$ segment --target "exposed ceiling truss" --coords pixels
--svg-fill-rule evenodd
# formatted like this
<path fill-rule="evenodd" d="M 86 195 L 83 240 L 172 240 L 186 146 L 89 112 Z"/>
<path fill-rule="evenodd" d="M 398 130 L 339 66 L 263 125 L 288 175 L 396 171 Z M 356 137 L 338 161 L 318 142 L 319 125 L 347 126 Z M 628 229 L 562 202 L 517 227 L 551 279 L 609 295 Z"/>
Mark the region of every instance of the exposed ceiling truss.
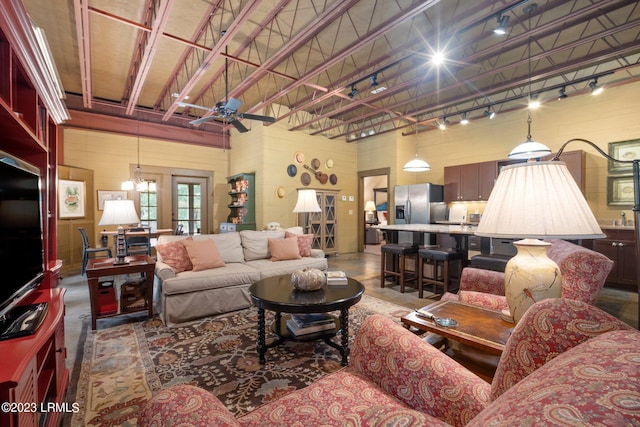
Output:
<path fill-rule="evenodd" d="M 488 107 L 498 112 L 520 108 L 531 93 L 544 100 L 554 98 L 562 87 L 568 96 L 587 93 L 589 81 L 598 78 L 598 84 L 615 85 L 638 80 L 640 76 L 640 4 L 630 0 L 541 0 L 536 2 L 524 0 L 211 0 L 207 1 L 145 0 L 114 1 L 106 0 L 23 0 L 36 24 L 45 29 L 68 97 L 68 108 L 152 121 L 190 129 L 190 121 L 208 112 L 178 105 L 180 101 L 211 107 L 228 96 L 242 100 L 242 113 L 269 114 L 292 130 L 353 142 L 386 132 L 428 130 L 446 118 L 455 124 L 463 113 L 471 119 L 481 117 Z M 501 16 L 508 16 L 508 34 L 499 37 L 492 31 Z M 219 134 L 226 124 L 212 121 L 197 128 Z M 430 60 L 438 51 L 445 54 L 445 62 L 437 68 Z M 65 19 L 75 31 L 64 31 Z M 247 122 L 245 126 L 263 126 L 258 122 Z M 225 76 L 225 58 L 230 68 Z"/>

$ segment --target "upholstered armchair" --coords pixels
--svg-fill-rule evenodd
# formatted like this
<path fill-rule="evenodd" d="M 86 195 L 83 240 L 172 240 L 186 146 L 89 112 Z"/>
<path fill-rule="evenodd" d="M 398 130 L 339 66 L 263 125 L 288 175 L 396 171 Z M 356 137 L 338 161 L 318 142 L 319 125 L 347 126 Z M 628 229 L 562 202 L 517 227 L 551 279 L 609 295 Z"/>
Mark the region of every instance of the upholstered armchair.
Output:
<path fill-rule="evenodd" d="M 379 315 L 369 316 L 355 335 L 349 367 L 322 378 L 309 386 L 286 395 L 236 419 L 217 398 L 201 389 L 188 385 L 179 385 L 160 391 L 146 405 L 139 419 L 140 426 L 180 425 L 185 426 L 227 425 L 231 426 L 374 425 L 436 426 L 449 425 L 519 425 L 524 421 L 532 425 L 635 425 L 640 422 L 640 412 L 626 404 L 640 396 L 640 333 L 605 312 L 583 302 L 563 299 L 548 299 L 532 305 L 517 325 L 507 343 L 492 384 L 488 383 L 392 320 Z"/>
<path fill-rule="evenodd" d="M 551 243 L 547 255 L 558 264 L 562 275 L 562 297 L 585 302 L 594 305 L 610 271 L 613 267 L 613 261 L 599 253 L 563 240 L 551 239 L 546 241 Z M 446 293 L 441 299 L 459 301 L 487 308 L 499 310 L 508 309 L 505 293 L 504 282 L 504 273 L 468 267 L 462 271 L 458 294 Z"/>

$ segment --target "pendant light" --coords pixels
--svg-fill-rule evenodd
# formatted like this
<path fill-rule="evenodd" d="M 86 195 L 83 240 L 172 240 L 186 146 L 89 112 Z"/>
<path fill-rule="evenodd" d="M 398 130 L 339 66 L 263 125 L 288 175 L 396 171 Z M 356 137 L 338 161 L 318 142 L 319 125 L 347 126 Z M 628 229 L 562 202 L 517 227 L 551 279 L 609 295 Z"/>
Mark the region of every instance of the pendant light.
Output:
<path fill-rule="evenodd" d="M 146 191 L 153 192 L 157 191 L 157 189 L 155 181 L 148 182 L 144 180 L 142 174 L 142 170 L 140 166 L 140 150 L 139 127 L 139 120 L 137 123 L 138 128 L 137 133 L 137 165 L 134 171 L 132 178 L 121 183 L 121 190 L 126 191 L 131 191 L 135 189 L 137 191 L 142 192 Z"/>
<path fill-rule="evenodd" d="M 528 107 L 528 119 L 527 117 L 528 131 L 526 141 L 518 145 L 509 153 L 508 157 L 512 159 L 527 159 L 543 157 L 543 156 L 551 154 L 551 150 L 544 144 L 532 140 L 531 131 L 531 107 Z M 528 45 L 528 66 L 529 104 L 532 100 L 531 85 L 531 34 L 529 34 Z M 529 14 L 529 33 L 531 33 L 531 15 L 537 4 L 533 3 L 524 10 Z"/>
<path fill-rule="evenodd" d="M 419 124 L 418 115 L 418 77 L 416 73 L 416 123 L 415 154 L 415 158 L 407 162 L 403 167 L 403 171 L 408 172 L 423 172 L 430 171 L 430 165 L 425 161 L 418 158 L 418 122 Z"/>

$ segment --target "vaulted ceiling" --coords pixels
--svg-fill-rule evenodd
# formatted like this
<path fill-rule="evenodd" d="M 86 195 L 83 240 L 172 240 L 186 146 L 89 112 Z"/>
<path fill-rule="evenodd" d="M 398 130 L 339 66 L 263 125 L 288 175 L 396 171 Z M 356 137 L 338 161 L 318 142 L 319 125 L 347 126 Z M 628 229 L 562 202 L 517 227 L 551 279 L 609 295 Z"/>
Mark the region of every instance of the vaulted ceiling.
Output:
<path fill-rule="evenodd" d="M 569 96 L 588 93 L 591 80 L 608 87 L 634 81 L 640 77 L 640 2 L 628 0 L 516 0 L 101 0 L 22 0 L 34 23 L 45 30 L 71 111 L 86 111 L 219 133 L 230 124 L 213 120 L 196 126 L 189 122 L 213 112 L 180 104 L 184 102 L 210 108 L 232 96 L 243 102 L 237 112 L 272 116 L 291 130 L 352 142 L 385 132 L 427 130 L 446 118 L 453 125 L 464 113 L 471 119 L 480 118 L 488 107 L 498 112 L 523 107 L 530 93 L 543 101 L 557 99 L 560 88 Z M 270 124 L 244 118 L 241 123 L 249 129 Z M 502 17 L 508 33 L 497 36 L 493 31 Z M 445 61 L 437 67 L 431 59 L 442 52 Z"/>

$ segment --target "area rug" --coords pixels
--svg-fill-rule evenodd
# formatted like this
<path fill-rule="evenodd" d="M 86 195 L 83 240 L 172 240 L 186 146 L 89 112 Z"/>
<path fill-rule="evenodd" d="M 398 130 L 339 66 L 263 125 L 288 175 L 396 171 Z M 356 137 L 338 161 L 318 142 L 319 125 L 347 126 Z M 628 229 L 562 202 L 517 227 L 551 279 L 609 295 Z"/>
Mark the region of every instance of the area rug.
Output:
<path fill-rule="evenodd" d="M 153 394 L 162 388 L 181 383 L 197 385 L 216 395 L 234 415 L 240 416 L 282 395 L 306 386 L 322 376 L 341 369 L 339 352 L 321 341 L 313 342 L 289 342 L 266 351 L 266 365 L 259 365 L 256 350 L 257 328 L 257 309 L 251 308 L 213 317 L 206 318 L 184 327 L 167 329 L 158 318 L 88 332 L 84 347 L 81 367 L 75 400 L 80 406 L 80 411 L 72 416 L 70 426 L 135 426 L 140 409 Z M 361 301 L 350 309 L 349 324 L 350 342 L 365 317 L 375 313 L 379 313 L 399 321 L 410 309 L 364 295 Z"/>

